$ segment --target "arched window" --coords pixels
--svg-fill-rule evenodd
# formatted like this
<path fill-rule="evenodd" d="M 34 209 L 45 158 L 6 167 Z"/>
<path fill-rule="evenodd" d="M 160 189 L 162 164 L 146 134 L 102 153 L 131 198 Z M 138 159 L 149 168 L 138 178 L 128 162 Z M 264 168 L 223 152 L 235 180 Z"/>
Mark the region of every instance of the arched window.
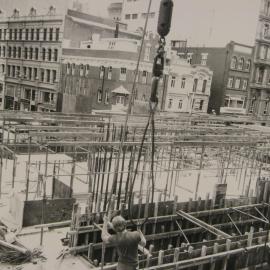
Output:
<path fill-rule="evenodd" d="M 30 47 L 29 54 L 29 59 L 33 60 L 31 59 L 33 59 L 33 49 L 34 48 Z"/>
<path fill-rule="evenodd" d="M 48 49 L 48 61 L 51 61 L 52 59 L 52 50 L 50 49 Z"/>
<path fill-rule="evenodd" d="M 71 67 L 72 73 L 72 75 L 75 75 L 75 63 L 73 63 Z"/>
<path fill-rule="evenodd" d="M 193 90 L 193 92 L 196 92 L 198 83 L 198 79 L 196 79 L 198 78 L 194 79 Z"/>
<path fill-rule="evenodd" d="M 100 87 L 97 92 L 97 102 L 100 103 L 101 103 L 102 99 L 102 91 Z"/>
<path fill-rule="evenodd" d="M 182 78 L 181 83 L 181 88 L 184 89 L 185 87 L 186 82 L 186 78 Z"/>
<path fill-rule="evenodd" d="M 21 58 L 21 47 L 18 47 L 18 58 Z"/>
<path fill-rule="evenodd" d="M 58 49 L 54 49 L 54 61 L 57 62 L 58 60 Z"/>
<path fill-rule="evenodd" d="M 244 65 L 244 59 L 242 58 L 241 57 L 238 63 L 238 69 L 241 70 L 243 69 Z"/>
<path fill-rule="evenodd" d="M 67 63 L 66 68 L 66 73 L 69 74 L 70 74 L 70 71 L 71 67 L 70 63 Z"/>
<path fill-rule="evenodd" d="M 80 76 L 84 76 L 84 65 L 82 63 L 80 66 Z"/>
<path fill-rule="evenodd" d="M 207 84 L 207 80 L 203 80 L 202 93 L 205 93 Z"/>
<path fill-rule="evenodd" d="M 234 55 L 234 57 L 232 57 L 231 62 L 231 67 L 232 69 L 236 69 L 237 63 L 237 59 Z"/>
<path fill-rule="evenodd" d="M 46 59 L 46 50 L 44 47 L 42 50 L 42 60 L 45 61 Z"/>
<path fill-rule="evenodd" d="M 27 59 L 28 57 L 28 49 L 29 48 L 25 47 L 24 52 L 24 59 Z"/>
<path fill-rule="evenodd" d="M 251 66 L 251 60 L 247 60 L 246 63 L 246 68 L 245 66 L 246 71 L 249 71 Z"/>

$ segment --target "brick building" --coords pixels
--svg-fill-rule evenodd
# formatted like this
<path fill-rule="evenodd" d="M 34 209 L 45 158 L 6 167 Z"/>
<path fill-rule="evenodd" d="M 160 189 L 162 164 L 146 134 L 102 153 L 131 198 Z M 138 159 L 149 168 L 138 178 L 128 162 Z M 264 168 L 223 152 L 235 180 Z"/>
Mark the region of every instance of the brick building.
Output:
<path fill-rule="evenodd" d="M 258 23 L 255 41 L 254 64 L 252 75 L 251 84 L 251 88 L 249 100 L 248 113 L 255 116 L 262 118 L 268 118 L 270 113 L 269 103 L 270 101 L 270 0 L 261 0 L 261 5 Z"/>
<path fill-rule="evenodd" d="M 224 47 L 217 48 L 207 47 L 190 47 L 180 46 L 180 49 L 175 45 L 183 43 L 172 41 L 172 49 L 177 50 L 179 55 L 187 59 L 188 62 L 192 64 L 200 64 L 209 67 L 213 72 L 213 76 L 211 88 L 211 93 L 208 108 L 208 112 L 215 110 L 216 113 L 234 113 L 245 114 L 247 109 L 248 97 L 250 82 L 249 83 L 250 78 L 253 54 L 253 47 L 246 45 L 237 43 L 232 41 Z"/>
<path fill-rule="evenodd" d="M 62 112 L 89 112 L 93 110 L 101 110 L 126 111 L 132 88 L 140 43 L 138 40 L 122 38 L 102 38 L 98 35 L 94 35 L 91 41 L 83 43 L 81 48 L 63 48 L 63 57 L 61 90 L 63 105 Z M 134 108 L 141 108 L 140 113 L 146 112 L 151 89 L 152 67 L 153 58 L 155 54 L 157 41 L 151 36 L 149 40 L 146 40 L 145 45 L 142 51 L 142 60 L 139 67 L 139 72 L 136 84 L 134 102 Z M 160 100 L 160 107 L 164 102 L 164 96 L 167 79 L 165 75 L 159 86 Z"/>

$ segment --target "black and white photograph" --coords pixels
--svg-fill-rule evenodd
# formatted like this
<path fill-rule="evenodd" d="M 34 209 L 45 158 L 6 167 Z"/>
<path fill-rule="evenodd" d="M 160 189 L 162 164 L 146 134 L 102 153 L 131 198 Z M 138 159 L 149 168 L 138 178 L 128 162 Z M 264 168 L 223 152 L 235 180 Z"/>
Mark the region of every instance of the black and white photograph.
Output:
<path fill-rule="evenodd" d="M 231 270 L 270 270 L 270 0 L 0 0 L 0 270 Z"/>

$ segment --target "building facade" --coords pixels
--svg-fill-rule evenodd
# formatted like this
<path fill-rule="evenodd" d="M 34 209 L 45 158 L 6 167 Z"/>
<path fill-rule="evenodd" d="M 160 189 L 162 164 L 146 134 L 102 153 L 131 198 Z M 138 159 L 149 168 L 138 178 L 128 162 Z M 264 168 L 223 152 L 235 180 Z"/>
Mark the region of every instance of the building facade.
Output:
<path fill-rule="evenodd" d="M 131 31 L 135 31 L 139 29 L 143 29 L 145 22 L 147 14 L 148 7 L 149 1 L 143 0 L 111 0 L 108 9 L 108 13 L 110 18 L 114 18 L 116 19 L 120 17 L 122 22 L 128 25 L 128 29 Z M 149 14 L 148 26 L 147 28 L 149 32 L 156 33 L 159 8 L 160 0 L 153 0 Z"/>
<path fill-rule="evenodd" d="M 186 59 L 182 59 L 176 55 L 171 58 L 168 84 L 166 94 L 166 101 L 164 110 L 170 112 L 176 112 L 195 113 L 193 112 L 206 113 L 208 106 L 211 85 L 213 73 L 209 68 L 203 65 L 192 65 L 188 63 Z"/>
<path fill-rule="evenodd" d="M 19 11 L 15 9 L 12 16 L 0 19 L 0 77 L 1 79 L 0 86 L 2 97 L 1 108 L 15 110 L 42 111 L 56 111 L 57 101 L 57 94 L 59 86 L 61 46 L 63 27 L 62 29 L 63 17 L 56 15 L 55 9 L 51 7 L 46 16 L 39 16 L 34 8 L 30 9 L 29 16 L 24 17 L 19 15 Z"/>
<path fill-rule="evenodd" d="M 101 110 L 117 112 L 123 112 L 127 110 L 128 101 L 131 97 L 132 88 L 135 77 L 135 72 L 140 44 L 138 40 L 122 38 L 102 38 L 98 35 L 94 35 L 92 42 L 85 42 L 81 48 L 63 48 L 63 55 L 61 90 L 62 98 L 62 112 L 89 112 L 97 110 Z M 154 38 L 146 41 L 142 51 L 142 58 L 139 66 L 139 70 L 135 88 L 134 99 L 134 112 L 144 113 L 147 112 L 151 89 L 152 69 L 152 64 L 156 49 L 157 40 Z M 164 95 L 167 79 L 166 74 L 159 86 L 159 96 L 160 106 L 162 106 L 164 99 Z"/>
<path fill-rule="evenodd" d="M 252 74 L 251 89 L 249 97 L 248 113 L 257 117 L 264 118 L 268 118 L 270 113 L 269 102 L 270 104 L 270 0 L 262 0 L 261 5 L 258 23 L 255 41 L 254 65 Z"/>
<path fill-rule="evenodd" d="M 194 47 L 176 46 L 174 45 L 183 43 L 174 41 L 173 42 L 172 50 L 176 50 L 181 57 L 186 58 L 189 63 L 194 64 L 198 64 L 209 67 L 213 72 L 213 76 L 211 88 L 211 93 L 208 107 L 208 111 L 210 114 L 213 110 L 217 113 L 232 113 L 245 114 L 247 111 L 250 85 L 250 81 L 253 53 L 253 47 L 246 45 L 237 43 L 232 41 L 224 47 L 217 48 L 207 47 Z"/>

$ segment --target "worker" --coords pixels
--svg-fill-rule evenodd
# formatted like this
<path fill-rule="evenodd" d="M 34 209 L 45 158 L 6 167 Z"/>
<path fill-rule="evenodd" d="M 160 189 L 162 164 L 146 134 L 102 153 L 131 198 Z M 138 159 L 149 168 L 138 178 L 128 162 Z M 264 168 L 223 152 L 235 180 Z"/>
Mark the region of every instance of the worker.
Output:
<path fill-rule="evenodd" d="M 119 215 L 120 216 L 116 216 L 112 219 L 112 223 L 110 223 L 107 216 L 104 216 L 103 221 L 104 219 L 104 224 L 102 229 L 102 233 L 101 237 L 105 244 L 109 243 L 116 247 L 118 255 L 118 261 L 117 270 L 136 270 L 138 266 L 138 245 L 145 246 L 146 244 L 146 240 L 141 230 L 130 232 L 132 231 L 127 231 L 126 226 L 126 221 L 123 217 Z M 109 224 L 116 233 L 115 235 L 111 235 L 108 231 L 108 226 Z"/>

